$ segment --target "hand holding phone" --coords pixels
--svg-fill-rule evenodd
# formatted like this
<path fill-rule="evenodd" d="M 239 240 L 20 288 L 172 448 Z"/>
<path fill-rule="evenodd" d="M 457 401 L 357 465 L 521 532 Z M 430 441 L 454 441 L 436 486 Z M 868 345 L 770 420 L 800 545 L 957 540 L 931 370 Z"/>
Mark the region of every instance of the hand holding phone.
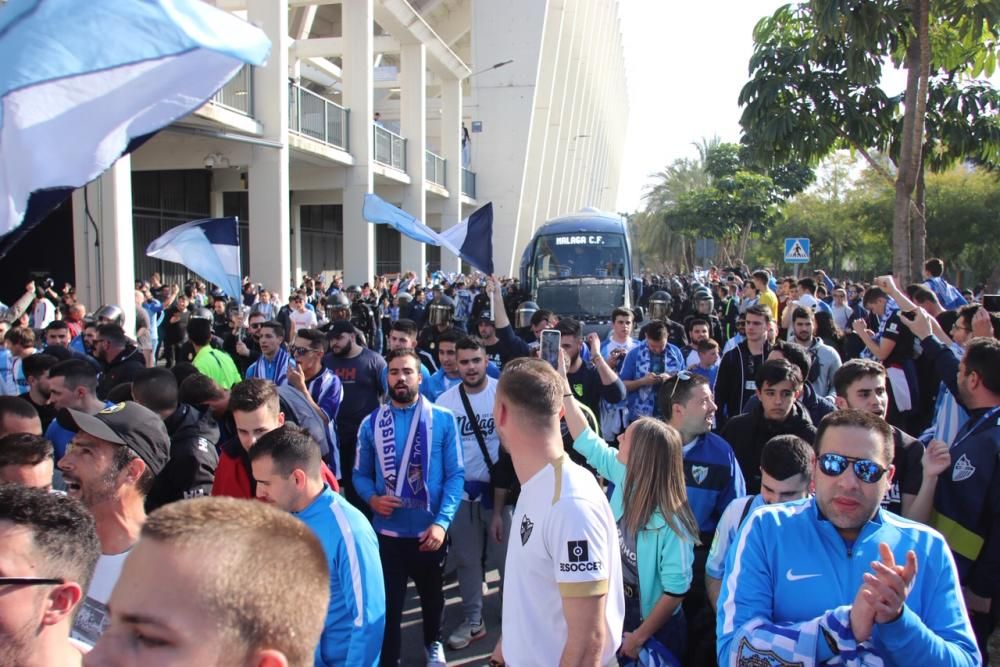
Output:
<path fill-rule="evenodd" d="M 541 358 L 551 364 L 552 368 L 558 368 L 559 356 L 561 352 L 561 334 L 558 330 L 550 329 L 546 329 L 541 332 L 540 339 L 540 346 Z"/>

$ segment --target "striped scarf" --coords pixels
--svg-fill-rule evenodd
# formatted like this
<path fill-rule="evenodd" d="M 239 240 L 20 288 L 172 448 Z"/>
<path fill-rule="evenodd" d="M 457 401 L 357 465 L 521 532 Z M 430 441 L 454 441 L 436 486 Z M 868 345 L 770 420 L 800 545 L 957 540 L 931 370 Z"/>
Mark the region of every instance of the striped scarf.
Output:
<path fill-rule="evenodd" d="M 287 368 L 291 358 L 286 348 L 282 345 L 278 349 L 272 362 L 268 363 L 264 356 L 259 357 L 250 367 L 247 372 L 247 378 L 267 379 L 280 386 L 287 382 Z"/>

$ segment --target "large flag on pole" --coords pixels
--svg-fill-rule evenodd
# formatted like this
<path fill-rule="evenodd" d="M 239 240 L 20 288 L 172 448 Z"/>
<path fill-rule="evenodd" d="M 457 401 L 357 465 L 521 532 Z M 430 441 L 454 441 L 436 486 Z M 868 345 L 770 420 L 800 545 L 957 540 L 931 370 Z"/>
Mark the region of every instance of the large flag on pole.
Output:
<path fill-rule="evenodd" d="M 493 228 L 493 211 L 491 202 L 487 202 L 484 206 L 478 209 L 460 223 L 441 232 L 441 237 L 447 240 L 460 249 L 460 256 L 473 267 L 489 276 L 494 273 L 492 236 Z"/>
<path fill-rule="evenodd" d="M 199 108 L 245 64 L 263 65 L 271 46 L 264 32 L 239 18 L 199 0 L 9 0 L 0 11 L 0 235 L 17 228 L 29 213 L 38 220 L 77 188 L 96 178 L 128 150 L 130 142 L 155 132 Z"/>
<path fill-rule="evenodd" d="M 216 285 L 229 297 L 238 299 L 242 292 L 239 242 L 237 217 L 196 220 L 174 227 L 150 243 L 146 250 L 147 256 L 181 264 Z"/>
<path fill-rule="evenodd" d="M 458 257 L 465 259 L 469 264 L 486 273 L 492 273 L 492 204 L 487 203 L 468 218 L 452 228 L 442 233 L 435 231 L 408 213 L 383 200 L 375 194 L 366 194 L 362 214 L 365 220 L 378 224 L 387 224 L 402 234 L 419 242 L 444 248 Z M 483 234 L 481 238 L 474 237 Z"/>

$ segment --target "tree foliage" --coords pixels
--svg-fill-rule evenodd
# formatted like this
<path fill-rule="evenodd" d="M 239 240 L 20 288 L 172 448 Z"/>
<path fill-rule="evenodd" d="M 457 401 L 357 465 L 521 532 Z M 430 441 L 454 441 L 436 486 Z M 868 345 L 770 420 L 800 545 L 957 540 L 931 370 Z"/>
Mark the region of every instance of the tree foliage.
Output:
<path fill-rule="evenodd" d="M 764 164 L 801 159 L 814 163 L 839 148 L 852 148 L 868 158 L 873 168 L 897 188 L 894 213 L 894 270 L 911 273 L 923 254 L 924 218 L 922 196 L 923 169 L 943 170 L 968 157 L 991 167 L 1000 166 L 1000 98 L 989 82 L 975 78 L 995 72 L 1000 32 L 1000 3 L 993 0 L 814 0 L 784 7 L 759 22 L 754 30 L 755 50 L 750 62 L 751 77 L 740 94 L 745 146 Z M 885 62 L 908 70 L 906 92 L 889 96 L 880 86 Z M 894 170 L 883 169 L 872 157 L 878 151 L 892 158 Z"/>

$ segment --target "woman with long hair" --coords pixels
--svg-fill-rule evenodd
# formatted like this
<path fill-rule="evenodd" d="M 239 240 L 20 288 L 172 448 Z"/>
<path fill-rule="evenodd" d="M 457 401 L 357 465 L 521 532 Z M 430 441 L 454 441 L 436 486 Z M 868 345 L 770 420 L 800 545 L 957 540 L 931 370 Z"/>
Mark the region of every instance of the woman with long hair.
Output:
<path fill-rule="evenodd" d="M 567 380 L 564 399 L 565 421 L 574 440 L 573 446 L 598 473 L 615 486 L 609 501 L 618 525 L 624 583 L 626 613 L 622 643 L 619 653 L 622 664 L 631 664 L 643 649 L 674 657 L 678 664 L 685 651 L 687 630 L 681 604 L 691 583 L 695 544 L 698 540 L 698 524 L 688 504 L 683 468 L 681 436 L 673 427 L 653 418 L 639 418 L 618 437 L 619 449 L 612 448 L 588 425 Z M 565 378 L 565 356 L 559 363 L 560 374 Z"/>

